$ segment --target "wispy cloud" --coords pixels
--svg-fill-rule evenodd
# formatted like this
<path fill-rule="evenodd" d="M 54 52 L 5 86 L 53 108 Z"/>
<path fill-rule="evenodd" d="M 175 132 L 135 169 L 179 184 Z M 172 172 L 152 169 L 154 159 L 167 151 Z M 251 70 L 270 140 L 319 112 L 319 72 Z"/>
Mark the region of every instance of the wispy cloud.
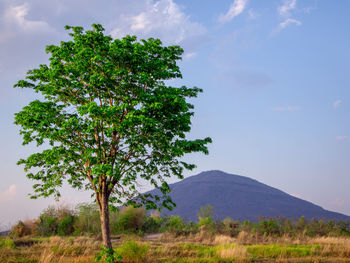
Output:
<path fill-rule="evenodd" d="M 14 198 L 16 194 L 17 190 L 17 188 L 15 184 L 11 184 L 13 185 L 10 185 L 8 189 L 7 189 L 3 192 L 0 193 L 0 202 L 5 202 L 10 200 Z"/>
<path fill-rule="evenodd" d="M 1 19 L 2 27 L 0 38 L 0 42 L 7 40 L 12 37 L 17 33 L 23 32 L 26 33 L 37 32 L 48 31 L 52 30 L 46 21 L 37 21 L 26 19 L 29 12 L 29 4 L 25 3 L 21 5 L 10 6 L 6 8 Z"/>
<path fill-rule="evenodd" d="M 278 7 L 278 11 L 279 15 L 284 16 L 288 16 L 290 15 L 290 11 L 294 9 L 295 9 L 296 5 L 296 0 L 284 0 L 282 5 Z"/>
<path fill-rule="evenodd" d="M 183 57 L 185 60 L 191 59 L 192 58 L 196 56 L 198 54 L 195 52 L 188 52 L 190 53 L 185 53 Z"/>
<path fill-rule="evenodd" d="M 147 1 L 144 10 L 135 15 L 121 15 L 121 20 L 117 27 L 110 32 L 113 37 L 121 37 L 127 34 L 135 34 L 141 37 L 156 37 L 161 39 L 166 43 L 179 43 L 189 38 L 204 35 L 207 31 L 205 27 L 199 23 L 194 22 L 190 20 L 189 16 L 184 13 L 180 7 L 172 0 L 162 0 L 158 1 Z"/>
<path fill-rule="evenodd" d="M 281 30 L 285 29 L 288 25 L 293 24 L 297 25 L 295 26 L 300 26 L 302 25 L 301 21 L 295 19 L 287 18 L 287 19 L 279 24 L 279 29 Z"/>
<path fill-rule="evenodd" d="M 299 20 L 292 18 L 291 17 L 291 11 L 295 9 L 296 9 L 296 5 L 297 1 L 295 0 L 284 0 L 282 5 L 277 8 L 277 11 L 280 17 L 281 16 L 283 19 L 283 21 L 278 24 L 277 28 L 274 29 L 272 33 L 273 36 L 283 30 L 290 25 L 302 26 L 302 22 Z"/>
<path fill-rule="evenodd" d="M 248 14 L 248 18 L 251 20 L 253 20 L 257 18 L 258 16 L 259 18 L 259 14 L 254 11 L 253 9 L 249 9 Z"/>
<path fill-rule="evenodd" d="M 333 102 L 333 108 L 338 108 L 341 104 L 342 101 L 341 100 L 337 100 Z"/>
<path fill-rule="evenodd" d="M 284 106 L 280 107 L 276 107 L 271 110 L 276 111 L 280 111 L 278 112 L 288 111 L 290 112 L 297 111 L 301 110 L 301 107 L 299 106 Z"/>
<path fill-rule="evenodd" d="M 345 140 L 349 140 L 350 139 L 349 136 L 345 136 L 343 135 L 341 136 L 336 136 L 336 140 L 342 141 Z"/>
<path fill-rule="evenodd" d="M 221 14 L 218 19 L 218 22 L 223 23 L 229 22 L 235 17 L 242 13 L 244 10 L 248 1 L 249 0 L 234 0 L 232 4 L 230 5 L 229 9 L 226 14 Z"/>

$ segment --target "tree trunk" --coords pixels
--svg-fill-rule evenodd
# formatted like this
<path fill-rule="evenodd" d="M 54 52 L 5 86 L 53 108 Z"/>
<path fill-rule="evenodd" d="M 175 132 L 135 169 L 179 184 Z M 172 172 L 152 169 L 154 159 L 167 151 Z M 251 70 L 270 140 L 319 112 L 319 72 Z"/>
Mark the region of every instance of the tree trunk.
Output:
<path fill-rule="evenodd" d="M 108 198 L 106 193 L 101 193 L 99 196 L 99 207 L 100 213 L 101 229 L 103 245 L 107 248 L 112 248 L 112 246 L 110 232 L 109 213 Z"/>

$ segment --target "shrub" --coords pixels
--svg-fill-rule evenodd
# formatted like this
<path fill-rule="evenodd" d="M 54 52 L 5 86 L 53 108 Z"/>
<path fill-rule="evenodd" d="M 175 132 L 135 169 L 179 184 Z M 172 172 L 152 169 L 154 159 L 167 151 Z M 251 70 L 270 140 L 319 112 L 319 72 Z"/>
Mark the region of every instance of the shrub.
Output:
<path fill-rule="evenodd" d="M 203 207 L 200 207 L 200 210 L 197 215 L 199 219 L 198 226 L 203 229 L 212 231 L 213 229 L 215 224 L 213 220 L 213 211 L 214 209 L 212 205 L 207 205 Z"/>
<path fill-rule="evenodd" d="M 167 218 L 165 225 L 165 231 L 177 234 L 182 234 L 183 231 L 185 227 L 185 224 L 180 216 L 169 216 L 171 217 Z"/>
<path fill-rule="evenodd" d="M 142 227 L 142 231 L 146 233 L 154 233 L 159 232 L 161 228 L 164 221 L 161 217 L 149 216 L 150 217 L 146 217 L 144 223 Z"/>
<path fill-rule="evenodd" d="M 11 230 L 11 234 L 16 237 L 21 237 L 32 234 L 31 233 L 31 230 L 24 222 L 20 221 L 15 225 L 13 226 Z"/>
<path fill-rule="evenodd" d="M 268 236 L 271 235 L 276 236 L 280 236 L 282 231 L 282 229 L 281 220 L 278 218 L 269 218 L 266 220 L 262 217 L 260 220 L 258 227 L 259 230 L 261 234 Z"/>
<path fill-rule="evenodd" d="M 8 238 L 1 240 L 0 238 L 0 248 L 7 249 L 12 249 L 16 248 L 16 246 L 13 240 L 9 238 Z"/>
<path fill-rule="evenodd" d="M 74 230 L 73 225 L 73 220 L 74 218 L 70 215 L 68 215 L 59 222 L 57 227 L 57 231 L 58 235 L 62 236 L 66 236 L 72 234 Z"/>
<path fill-rule="evenodd" d="M 114 224 L 113 228 L 116 233 L 127 232 L 136 232 L 142 230 L 142 227 L 145 221 L 146 215 L 145 209 L 143 208 L 137 208 L 130 206 L 128 207 L 124 207 L 120 212 L 117 217 L 116 221 Z"/>
<path fill-rule="evenodd" d="M 123 244 L 118 248 L 116 250 L 117 254 L 118 254 L 122 257 L 122 261 L 125 262 L 137 262 L 135 263 L 141 262 L 145 262 L 146 256 L 147 253 L 149 249 L 149 245 L 138 243 L 131 239 Z"/>
<path fill-rule="evenodd" d="M 55 235 L 57 232 L 58 222 L 58 218 L 53 215 L 44 213 L 44 214 L 41 215 L 39 219 L 40 219 L 38 226 L 38 230 L 40 234 L 40 235 L 45 236 Z"/>
<path fill-rule="evenodd" d="M 100 221 L 99 213 L 97 205 L 95 204 L 82 203 L 82 204 L 77 205 L 74 212 L 74 217 L 75 219 L 73 224 L 74 228 L 74 233 L 78 235 L 79 234 L 83 234 L 87 233 L 94 234 L 98 234 L 101 232 Z"/>
<path fill-rule="evenodd" d="M 223 233 L 229 234 L 231 236 L 237 236 L 239 233 L 240 223 L 239 221 L 235 221 L 230 217 L 226 217 L 222 222 L 223 229 Z"/>
<path fill-rule="evenodd" d="M 296 221 L 295 226 L 296 230 L 300 233 L 304 232 L 307 226 L 307 222 L 304 216 L 301 217 Z"/>
<path fill-rule="evenodd" d="M 70 220 L 65 218 L 72 217 L 73 215 L 73 211 L 71 210 L 66 206 L 49 206 L 48 208 L 43 211 L 39 218 L 38 229 L 39 234 L 44 236 L 48 236 L 57 234 L 58 232 L 58 227 L 61 221 L 66 220 L 61 224 L 60 229 L 61 227 L 61 233 L 62 233 L 65 224 L 67 224 L 68 223 L 65 221 Z"/>
<path fill-rule="evenodd" d="M 212 205 L 208 204 L 209 205 L 203 206 L 200 207 L 200 211 L 197 214 L 197 215 L 199 219 L 202 218 L 206 218 L 210 217 L 213 218 L 213 211 L 214 209 Z"/>
<path fill-rule="evenodd" d="M 203 227 L 207 229 L 213 229 L 213 228 L 215 224 L 211 217 L 200 217 L 199 220 L 198 225 L 199 227 Z"/>

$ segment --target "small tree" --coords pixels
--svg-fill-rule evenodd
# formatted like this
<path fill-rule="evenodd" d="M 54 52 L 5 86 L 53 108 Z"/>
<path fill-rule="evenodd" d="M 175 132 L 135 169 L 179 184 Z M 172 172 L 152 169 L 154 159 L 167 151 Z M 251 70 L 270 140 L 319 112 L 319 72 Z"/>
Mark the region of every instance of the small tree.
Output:
<path fill-rule="evenodd" d="M 166 80 L 182 77 L 177 62 L 184 51 L 178 46 L 164 47 L 159 39 L 138 40 L 133 36 L 127 36 L 122 39 L 115 39 L 103 33 L 104 29 L 101 25 L 92 24 L 93 30 L 86 31 L 81 27 L 66 26 L 66 30 L 71 30 L 72 41 L 61 42 L 59 46 L 50 45 L 45 49 L 50 56 L 50 65 L 40 65 L 38 69 L 29 70 L 25 80 L 20 80 L 14 87 L 30 88 L 42 95 L 42 99 L 34 100 L 15 115 L 15 124 L 20 125 L 24 144 L 35 142 L 48 148 L 41 152 L 32 154 L 26 159 L 21 159 L 17 164 L 23 164 L 28 178 L 39 181 L 34 186 L 33 198 L 41 196 L 46 197 L 51 195 L 60 196 L 58 189 L 65 180 L 74 188 L 92 190 L 99 208 L 103 243 L 111 251 L 109 220 L 109 205 L 137 202 L 153 209 L 162 206 L 171 208 L 175 205 L 168 196 L 169 187 L 165 179 L 173 175 L 183 179 L 183 169 L 192 169 L 196 166 L 180 161 L 184 154 L 194 152 L 208 153 L 206 145 L 211 139 L 186 140 L 186 134 L 190 131 L 193 105 L 187 102 L 188 98 L 196 97 L 201 89 L 184 87 L 176 88 L 165 85 Z M 147 181 L 156 188 L 160 189 L 163 196 L 140 195 L 137 187 L 140 179 Z"/>
<path fill-rule="evenodd" d="M 198 224 L 200 225 L 198 226 L 202 226 L 206 228 L 211 228 L 214 226 L 213 215 L 214 208 L 212 205 L 208 204 L 208 205 L 199 207 L 201 208 L 197 215 L 199 220 Z"/>

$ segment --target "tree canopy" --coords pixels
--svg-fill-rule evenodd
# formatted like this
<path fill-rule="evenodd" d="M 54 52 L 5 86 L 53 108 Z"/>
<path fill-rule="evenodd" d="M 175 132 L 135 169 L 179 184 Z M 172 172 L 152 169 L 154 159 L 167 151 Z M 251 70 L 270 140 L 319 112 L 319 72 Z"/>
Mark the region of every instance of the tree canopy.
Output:
<path fill-rule="evenodd" d="M 198 88 L 174 87 L 166 85 L 166 80 L 182 77 L 177 61 L 181 59 L 184 50 L 178 46 L 163 46 L 159 39 L 138 40 L 135 36 L 127 36 L 121 39 L 116 39 L 104 34 L 104 28 L 98 24 L 92 24 L 92 30 L 85 31 L 82 27 L 65 27 L 70 31 L 71 40 L 47 46 L 46 51 L 50 56 L 48 65 L 42 64 L 37 68 L 28 71 L 25 80 L 19 80 L 15 87 L 29 88 L 40 94 L 40 98 L 31 102 L 15 115 L 15 124 L 20 126 L 24 144 L 34 143 L 44 146 L 45 150 L 31 155 L 27 158 L 19 160 L 18 164 L 23 164 L 28 178 L 35 180 L 33 198 L 52 195 L 59 197 L 59 188 L 65 180 L 74 188 L 92 190 L 99 206 L 101 215 L 108 212 L 109 204 L 121 204 L 125 201 L 133 202 L 138 201 L 148 208 L 163 206 L 171 208 L 174 204 L 167 195 L 169 188 L 166 178 L 174 175 L 182 179 L 184 169 L 194 169 L 194 164 L 183 162 L 182 158 L 186 153 L 199 152 L 208 153 L 207 144 L 211 142 L 210 138 L 190 140 L 185 137 L 191 129 L 191 118 L 193 114 L 193 105 L 188 102 L 188 98 L 196 97 L 202 90 Z M 163 193 L 165 197 L 140 195 L 138 185 L 140 179 L 147 181 Z"/>

